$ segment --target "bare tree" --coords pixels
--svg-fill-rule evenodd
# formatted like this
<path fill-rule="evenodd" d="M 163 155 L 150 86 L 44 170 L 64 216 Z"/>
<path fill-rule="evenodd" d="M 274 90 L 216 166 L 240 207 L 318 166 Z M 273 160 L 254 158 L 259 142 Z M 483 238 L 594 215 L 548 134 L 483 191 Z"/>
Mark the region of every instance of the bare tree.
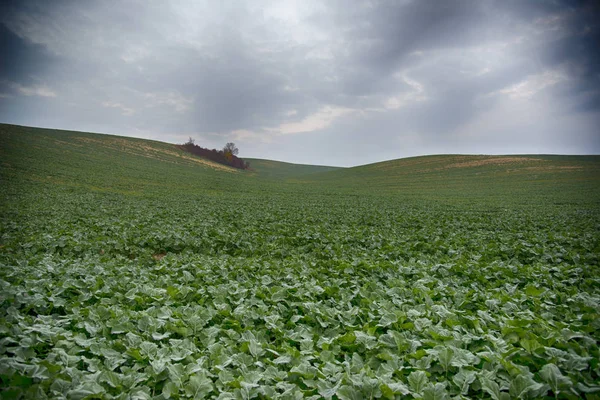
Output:
<path fill-rule="evenodd" d="M 228 142 L 223 149 L 223 153 L 226 154 L 230 154 L 236 156 L 238 155 L 239 151 L 239 150 L 235 145 L 233 142 Z"/>

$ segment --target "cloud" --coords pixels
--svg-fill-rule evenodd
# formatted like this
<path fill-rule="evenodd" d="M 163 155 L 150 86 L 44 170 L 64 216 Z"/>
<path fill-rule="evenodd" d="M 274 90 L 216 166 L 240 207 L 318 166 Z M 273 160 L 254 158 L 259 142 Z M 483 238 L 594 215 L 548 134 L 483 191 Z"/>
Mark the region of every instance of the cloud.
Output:
<path fill-rule="evenodd" d="M 19 84 L 14 84 L 13 87 L 20 93 L 26 96 L 54 97 L 56 97 L 56 93 L 47 86 L 46 85 L 32 86 L 23 86 Z"/>
<path fill-rule="evenodd" d="M 316 112 L 309 115 L 300 121 L 296 122 L 287 122 L 282 124 L 275 128 L 268 128 L 267 131 L 277 134 L 284 134 L 282 135 L 317 131 L 324 129 L 331 125 L 334 120 L 352 111 L 351 109 L 338 107 L 333 107 L 328 105 L 323 107 Z"/>
<path fill-rule="evenodd" d="M 522 81 L 499 90 L 497 92 L 491 93 L 491 95 L 498 94 L 508 95 L 512 99 L 524 98 L 529 99 L 544 89 L 555 85 L 567 79 L 566 75 L 560 71 L 544 71 L 543 73 L 532 75 Z"/>
<path fill-rule="evenodd" d="M 189 110 L 193 103 L 193 99 L 184 96 L 177 92 L 169 91 L 171 92 L 155 93 L 145 93 L 144 96 L 148 103 L 145 107 L 159 107 L 165 105 L 173 107 L 177 113 L 183 113 Z"/>
<path fill-rule="evenodd" d="M 108 102 L 103 102 L 102 105 L 104 107 L 111 108 L 115 108 L 120 110 L 122 115 L 126 116 L 130 116 L 134 114 L 135 110 L 131 108 L 125 106 L 120 103 L 107 101 Z"/>
<path fill-rule="evenodd" d="M 4 2 L 0 7 L 0 53 L 0 106 L 0 120 L 6 122 L 98 131 L 168 140 L 185 140 L 189 134 L 215 148 L 234 138 L 244 155 L 270 158 L 272 150 L 289 161 L 348 164 L 433 152 L 502 151 L 518 152 L 530 148 L 521 143 L 544 134 L 548 139 L 547 148 L 562 151 L 569 130 L 564 127 L 567 120 L 583 132 L 572 151 L 599 152 L 598 141 L 584 142 L 595 132 L 600 104 L 600 55 L 595 45 L 600 41 L 599 8 L 591 2 L 466 1 L 358 0 L 350 8 L 346 1 L 272 0 L 221 2 L 188 0 L 122 3 L 114 0 L 82 2 L 25 0 Z M 344 152 L 324 154 L 318 149 L 342 142 Z M 529 110 L 538 120 L 517 117 L 516 106 Z M 503 141 L 500 126 L 517 133 Z"/>
<path fill-rule="evenodd" d="M 13 97 L 13 95 L 33 96 L 42 97 L 50 97 L 54 98 L 58 96 L 55 91 L 45 84 L 37 84 L 25 85 L 17 83 L 4 80 L 0 81 L 0 85 L 11 91 L 14 94 L 4 93 L 2 97 L 6 98 Z"/>
<path fill-rule="evenodd" d="M 411 79 L 402 73 L 401 77 L 402 81 L 412 89 L 410 91 L 393 96 L 390 97 L 385 100 L 384 107 L 387 109 L 397 109 L 418 102 L 427 101 L 427 96 L 423 84 Z"/>

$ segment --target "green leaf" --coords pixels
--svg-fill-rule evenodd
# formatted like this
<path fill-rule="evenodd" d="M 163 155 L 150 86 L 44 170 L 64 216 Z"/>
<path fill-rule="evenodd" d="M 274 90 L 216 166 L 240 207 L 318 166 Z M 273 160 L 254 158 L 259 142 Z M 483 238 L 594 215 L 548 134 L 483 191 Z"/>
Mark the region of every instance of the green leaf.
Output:
<path fill-rule="evenodd" d="M 161 373 L 166 369 L 167 365 L 167 360 L 165 359 L 158 359 L 151 361 L 150 364 L 155 374 L 157 375 Z"/>
<path fill-rule="evenodd" d="M 347 385 L 343 385 L 338 389 L 336 393 L 337 397 L 341 400 L 363 400 L 363 398 L 362 394 L 351 386 Z"/>
<path fill-rule="evenodd" d="M 97 383 L 93 382 L 85 382 L 80 385 L 74 389 L 69 391 L 66 395 L 71 399 L 80 400 L 85 398 L 89 396 L 99 395 L 105 393 L 105 389 Z"/>
<path fill-rule="evenodd" d="M 600 392 L 600 385 L 587 385 L 581 382 L 578 382 L 576 386 L 577 389 L 584 393 L 596 393 Z"/>
<path fill-rule="evenodd" d="M 496 382 L 490 379 L 481 377 L 479 379 L 481 383 L 482 387 L 482 389 L 486 392 L 495 400 L 501 400 L 501 394 L 499 386 Z"/>
<path fill-rule="evenodd" d="M 302 363 L 290 369 L 290 372 L 299 374 L 305 378 L 310 379 L 314 378 L 316 371 L 316 369 L 310 365 L 311 364 L 307 361 L 303 361 Z"/>
<path fill-rule="evenodd" d="M 543 380 L 550 385 L 551 388 L 555 395 L 559 395 L 561 387 L 568 387 L 572 385 L 571 380 L 563 375 L 558 367 L 551 363 L 543 366 L 539 373 Z"/>
<path fill-rule="evenodd" d="M 212 392 L 213 388 L 213 384 L 212 380 L 208 378 L 203 374 L 197 374 L 190 376 L 188 384 L 185 386 L 185 390 L 186 394 L 194 399 L 203 399 Z"/>
<path fill-rule="evenodd" d="M 317 386 L 319 394 L 325 398 L 330 398 L 335 395 L 338 390 L 339 386 L 340 388 L 341 381 L 340 381 L 335 384 L 334 384 L 330 382 L 319 379 L 317 382 Z"/>
<path fill-rule="evenodd" d="M 182 388 L 187 377 L 187 375 L 184 365 L 177 363 L 179 364 L 168 364 L 167 367 L 171 381 L 175 384 L 177 388 Z"/>
<path fill-rule="evenodd" d="M 410 391 L 410 390 L 404 383 L 400 382 L 387 382 L 385 385 L 390 389 L 393 394 L 409 395 Z"/>
<path fill-rule="evenodd" d="M 423 400 L 444 400 L 448 398 L 448 394 L 446 390 L 446 383 L 441 383 L 439 382 L 434 385 L 430 383 L 423 391 Z"/>
<path fill-rule="evenodd" d="M 354 353 L 352 354 L 351 365 L 351 370 L 352 372 L 357 374 L 363 369 L 364 365 L 364 363 L 361 357 L 358 353 Z"/>
<path fill-rule="evenodd" d="M 421 394 L 428 383 L 428 379 L 426 373 L 423 371 L 417 370 L 419 371 L 413 371 L 408 377 L 408 382 L 411 389 L 414 393 Z"/>
<path fill-rule="evenodd" d="M 451 348 L 447 347 L 436 347 L 437 350 L 438 348 L 437 356 L 438 360 L 444 369 L 446 371 L 447 371 L 451 364 L 454 357 L 454 352 Z"/>
<path fill-rule="evenodd" d="M 529 285 L 525 290 L 525 292 L 528 296 L 532 296 L 535 297 L 539 296 L 545 292 L 545 289 L 536 287 L 537 286 L 533 286 Z"/>
<path fill-rule="evenodd" d="M 379 325 L 383 327 L 386 327 L 395 323 L 399 320 L 398 319 L 397 315 L 391 312 L 387 312 L 380 318 L 378 326 Z"/>
<path fill-rule="evenodd" d="M 166 399 L 170 399 L 173 394 L 177 394 L 179 391 L 179 389 L 175 383 L 171 381 L 168 381 L 163 387 L 162 394 Z"/>
<path fill-rule="evenodd" d="M 470 384 L 474 382 L 476 377 L 476 372 L 463 369 L 459 369 L 461 370 L 453 376 L 452 381 L 459 387 L 461 395 L 466 395 L 468 392 Z"/>
<path fill-rule="evenodd" d="M 538 343 L 535 339 L 524 339 L 520 341 L 520 342 L 523 347 L 529 354 L 533 354 L 537 349 L 543 348 L 544 347 Z"/>
<path fill-rule="evenodd" d="M 475 365 L 479 363 L 480 359 L 468 350 L 458 348 L 454 348 L 454 356 L 451 361 L 451 365 L 457 367 L 464 367 L 472 365 Z"/>
<path fill-rule="evenodd" d="M 291 356 L 287 355 L 285 355 L 283 356 L 278 357 L 272 362 L 275 364 L 285 364 L 290 363 L 292 359 Z"/>
<path fill-rule="evenodd" d="M 371 349 L 375 347 L 376 345 L 377 338 L 361 331 L 354 331 L 355 339 L 356 337 L 356 342 L 359 343 L 363 344 L 367 349 Z"/>
<path fill-rule="evenodd" d="M 255 357 L 257 357 L 261 356 L 265 352 L 261 345 L 258 341 L 254 340 L 250 340 L 248 345 L 250 353 Z"/>
<path fill-rule="evenodd" d="M 103 371 L 99 380 L 102 382 L 106 382 L 109 385 L 114 388 L 118 388 L 121 384 L 121 380 L 118 374 L 111 371 Z"/>
<path fill-rule="evenodd" d="M 152 333 L 151 337 L 152 335 L 153 340 L 158 341 L 168 338 L 171 334 L 170 332 L 167 332 L 162 334 L 156 333 Z"/>
<path fill-rule="evenodd" d="M 531 376 L 520 374 L 510 382 L 509 394 L 514 398 L 522 399 L 527 397 L 531 391 L 535 391 L 540 389 L 543 385 L 534 381 Z"/>

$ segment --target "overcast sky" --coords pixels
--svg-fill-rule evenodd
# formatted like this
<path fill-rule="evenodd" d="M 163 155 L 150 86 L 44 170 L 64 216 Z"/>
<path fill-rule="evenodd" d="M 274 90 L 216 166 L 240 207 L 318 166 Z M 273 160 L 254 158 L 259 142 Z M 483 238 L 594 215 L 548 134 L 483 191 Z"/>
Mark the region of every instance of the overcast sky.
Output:
<path fill-rule="evenodd" d="M 537 0 L 327 1 L 188 0 L 168 1 L 24 1 L 0 4 L 0 122 L 54 128 L 107 133 L 181 143 L 191 136 L 202 146 L 221 148 L 228 140 L 237 143 L 241 157 L 255 157 L 302 163 L 350 166 L 416 155 L 446 153 L 500 154 L 521 153 L 600 154 L 600 11 L 594 2 Z"/>

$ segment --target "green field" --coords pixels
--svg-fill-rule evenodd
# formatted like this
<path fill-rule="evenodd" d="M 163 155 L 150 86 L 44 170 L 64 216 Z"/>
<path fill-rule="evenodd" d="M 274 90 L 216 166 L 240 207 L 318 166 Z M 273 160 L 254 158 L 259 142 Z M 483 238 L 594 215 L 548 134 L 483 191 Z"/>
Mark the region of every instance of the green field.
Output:
<path fill-rule="evenodd" d="M 250 164 L 253 171 L 263 178 L 268 178 L 283 179 L 296 178 L 317 173 L 337 170 L 342 168 L 337 167 L 296 164 L 268 160 L 249 158 L 245 158 Z"/>
<path fill-rule="evenodd" d="M 251 159 L 251 171 L 240 171 L 197 158 L 167 143 L 105 135 L 0 125 L 0 398 L 132 399 L 207 398 L 230 399 L 321 399 L 420 398 L 425 399 L 600 398 L 600 156 L 480 156 L 446 155 L 409 158 L 350 168 L 310 166 Z"/>

